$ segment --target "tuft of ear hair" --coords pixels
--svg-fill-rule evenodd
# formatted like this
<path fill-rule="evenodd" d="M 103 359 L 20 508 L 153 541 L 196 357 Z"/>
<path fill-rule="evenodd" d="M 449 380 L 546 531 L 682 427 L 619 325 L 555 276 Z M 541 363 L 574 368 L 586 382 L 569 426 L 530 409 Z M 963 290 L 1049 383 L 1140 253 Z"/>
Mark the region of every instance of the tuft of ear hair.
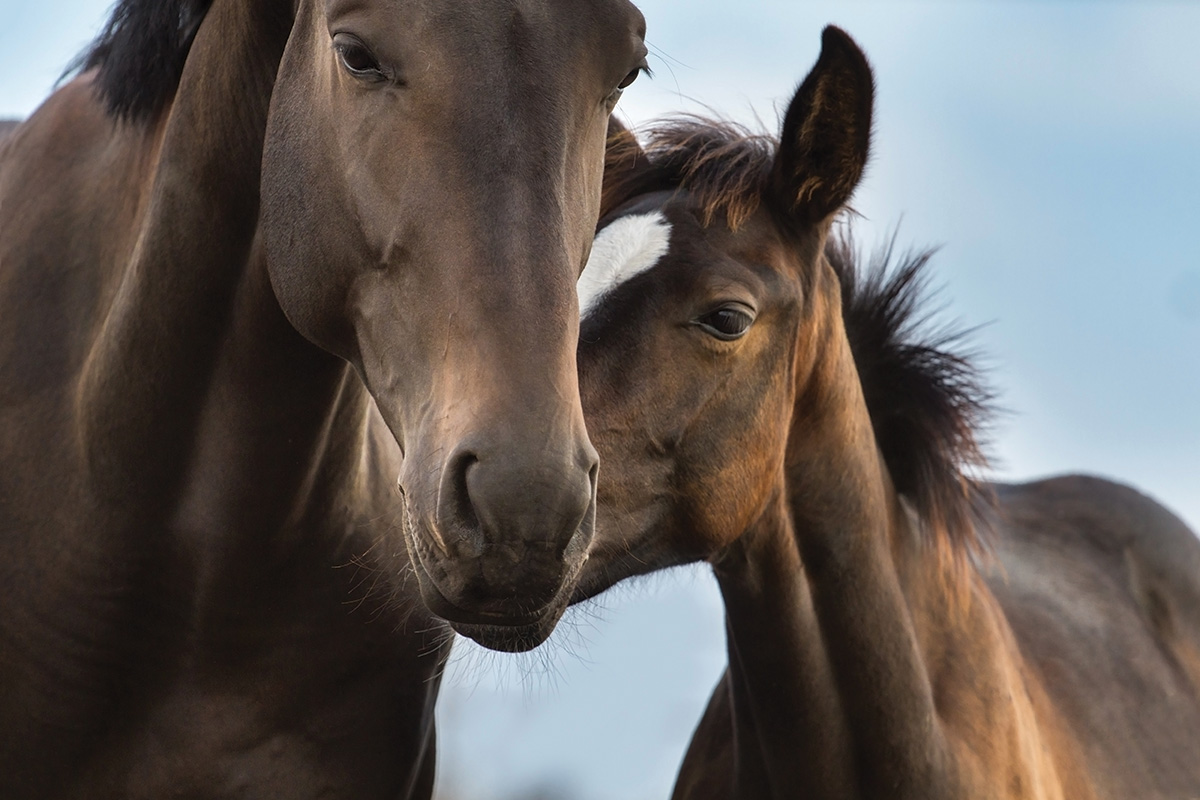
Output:
<path fill-rule="evenodd" d="M 803 224 L 815 224 L 830 217 L 847 203 L 863 175 L 869 151 L 874 90 L 872 72 L 866 57 L 848 34 L 833 25 L 823 30 L 821 53 L 815 65 L 798 89 L 789 106 L 783 122 L 779 149 L 772 172 L 772 192 L 780 211 Z"/>

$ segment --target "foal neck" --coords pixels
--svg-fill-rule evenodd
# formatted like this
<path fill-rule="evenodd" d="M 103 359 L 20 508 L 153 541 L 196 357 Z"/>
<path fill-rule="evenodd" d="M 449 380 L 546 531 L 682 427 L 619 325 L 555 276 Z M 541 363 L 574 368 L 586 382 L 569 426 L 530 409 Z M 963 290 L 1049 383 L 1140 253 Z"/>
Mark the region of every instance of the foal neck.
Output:
<path fill-rule="evenodd" d="M 773 507 L 714 568 L 725 600 L 730 660 L 729 683 L 738 755 L 736 796 L 773 797 L 938 796 L 921 792 L 950 788 L 944 738 L 937 724 L 933 680 L 926 667 L 931 607 L 937 617 L 950 609 L 926 589 L 940 585 L 940 561 L 928 558 L 911 518 L 894 487 L 877 445 L 840 318 L 831 314 L 830 323 L 807 344 L 819 357 L 796 374 L 800 385 L 785 464 Z"/>

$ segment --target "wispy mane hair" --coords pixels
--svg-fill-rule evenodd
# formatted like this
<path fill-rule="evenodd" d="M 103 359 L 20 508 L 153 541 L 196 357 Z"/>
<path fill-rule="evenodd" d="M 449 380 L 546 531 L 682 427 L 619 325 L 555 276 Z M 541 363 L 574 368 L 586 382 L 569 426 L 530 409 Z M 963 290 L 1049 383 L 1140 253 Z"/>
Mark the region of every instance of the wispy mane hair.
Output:
<path fill-rule="evenodd" d="M 659 120 L 642 130 L 642 142 L 624 130 L 609 139 L 606 154 L 606 166 L 638 164 L 636 169 L 606 169 L 602 207 L 607 209 L 616 206 L 621 199 L 656 191 L 677 188 L 685 189 L 700 206 L 704 223 L 711 224 L 718 214 L 723 214 L 734 231 L 758 208 L 770 184 L 771 172 L 778 141 L 769 134 L 755 132 L 739 123 L 690 115 L 680 115 Z"/>
<path fill-rule="evenodd" d="M 174 95 L 179 83 L 186 58 L 196 33 L 213 0 L 118 0 L 102 32 L 74 61 L 68 71 L 97 69 L 97 89 L 109 113 L 118 118 L 132 121 L 150 119 L 157 115 Z"/>
<path fill-rule="evenodd" d="M 895 235 L 865 265 L 846 222 L 827 242 L 825 255 L 841 283 L 843 319 L 876 439 L 897 491 L 909 501 L 935 543 L 947 543 L 954 554 L 977 551 L 984 512 L 993 504 L 992 494 L 977 477 L 988 465 L 984 435 L 993 417 L 995 396 L 968 345 L 972 330 L 954 326 L 937 327 L 930 323 L 928 266 L 934 250 L 909 251 L 896 258 Z"/>

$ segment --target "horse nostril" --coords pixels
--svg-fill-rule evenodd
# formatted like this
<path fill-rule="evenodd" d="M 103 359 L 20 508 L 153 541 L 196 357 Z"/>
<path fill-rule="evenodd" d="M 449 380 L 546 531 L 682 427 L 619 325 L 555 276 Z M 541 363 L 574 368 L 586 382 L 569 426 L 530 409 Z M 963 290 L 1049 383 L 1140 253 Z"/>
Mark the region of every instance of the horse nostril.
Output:
<path fill-rule="evenodd" d="M 480 537 L 479 545 L 523 546 L 532 545 L 544 547 L 557 542 L 559 553 L 566 543 L 568 527 L 572 533 L 581 523 L 592 503 L 597 478 L 598 460 L 593 451 L 582 458 L 564 460 L 556 464 L 550 459 L 528 457 L 523 461 L 519 453 L 505 452 L 502 457 L 482 458 L 476 450 L 464 450 L 453 455 L 446 465 L 443 477 L 443 496 L 438 503 L 448 530 L 460 535 L 469 531 Z"/>
<path fill-rule="evenodd" d="M 595 499 L 598 482 L 599 458 L 598 453 L 593 446 L 589 442 L 587 446 L 587 451 L 588 475 L 590 491 L 590 498 Z"/>
<path fill-rule="evenodd" d="M 548 606 L 561 593 L 566 582 L 585 558 L 594 530 L 594 503 L 599 459 L 593 447 L 577 445 L 557 458 L 540 448 L 532 454 L 511 446 L 468 446 L 463 442 L 443 463 L 439 474 L 433 535 L 439 546 L 433 558 L 440 597 L 454 608 L 510 615 Z"/>
<path fill-rule="evenodd" d="M 446 465 L 438 500 L 438 526 L 442 532 L 445 547 L 449 554 L 471 557 L 479 556 L 485 544 L 481 535 L 481 527 L 470 493 L 468 474 L 480 461 L 474 451 L 464 450 L 455 454 Z"/>
<path fill-rule="evenodd" d="M 582 508 L 574 533 L 559 549 L 559 557 L 572 561 L 584 557 L 591 542 L 594 531 L 594 516 L 590 519 L 588 515 L 594 515 L 596 509 L 599 463 L 598 453 L 588 444 L 587 454 L 591 457 L 585 462 L 589 464 L 586 485 L 582 487 L 585 491 L 579 498 Z"/>

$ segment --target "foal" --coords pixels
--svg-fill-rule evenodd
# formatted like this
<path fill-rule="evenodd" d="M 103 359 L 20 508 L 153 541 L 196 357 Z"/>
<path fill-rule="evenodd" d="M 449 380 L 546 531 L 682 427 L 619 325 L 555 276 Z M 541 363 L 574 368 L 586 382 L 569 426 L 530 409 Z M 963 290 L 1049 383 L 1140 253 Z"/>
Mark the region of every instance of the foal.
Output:
<path fill-rule="evenodd" d="M 675 790 L 676 798 L 1200 797 L 1200 544 L 1170 513 L 1128 489 L 1093 479 L 1069 478 L 998 490 L 999 514 L 986 510 L 982 488 L 963 475 L 962 465 L 981 465 L 975 423 L 988 401 L 969 362 L 934 344 L 910 341 L 923 261 L 917 258 L 890 278 L 856 279 L 848 248 L 828 239 L 832 220 L 848 201 L 867 160 L 873 89 L 868 62 L 845 33 L 827 28 L 820 57 L 788 108 L 778 142 L 700 120 L 670 123 L 652 132 L 646 150 L 620 131 L 610 145 L 601 228 L 581 284 L 581 381 L 590 434 L 607 466 L 600 490 L 600 523 L 580 595 L 595 593 L 625 577 L 699 559 L 710 561 L 725 601 L 729 666 L 694 737 Z M 994 528 L 994 562 L 980 558 L 979 527 Z"/>

